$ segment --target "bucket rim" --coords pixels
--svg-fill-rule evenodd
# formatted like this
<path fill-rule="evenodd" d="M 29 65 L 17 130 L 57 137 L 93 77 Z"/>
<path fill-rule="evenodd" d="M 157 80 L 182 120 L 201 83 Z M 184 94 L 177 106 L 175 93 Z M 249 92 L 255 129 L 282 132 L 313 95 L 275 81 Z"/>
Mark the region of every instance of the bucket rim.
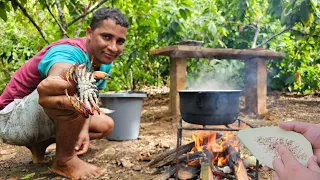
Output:
<path fill-rule="evenodd" d="M 105 97 L 120 98 L 130 97 L 135 98 L 145 98 L 148 96 L 144 93 L 130 93 L 122 92 L 120 93 L 99 93 L 99 97 Z"/>
<path fill-rule="evenodd" d="M 242 90 L 178 90 L 179 94 L 181 91 L 181 93 L 185 93 L 189 92 L 192 93 L 196 93 L 211 92 L 219 93 L 228 92 L 242 92 Z"/>

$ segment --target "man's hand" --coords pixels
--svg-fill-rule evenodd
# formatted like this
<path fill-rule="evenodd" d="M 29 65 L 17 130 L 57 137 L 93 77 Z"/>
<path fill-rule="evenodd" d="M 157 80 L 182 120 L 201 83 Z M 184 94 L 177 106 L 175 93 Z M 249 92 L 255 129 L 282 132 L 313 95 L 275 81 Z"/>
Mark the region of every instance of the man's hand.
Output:
<path fill-rule="evenodd" d="M 287 148 L 282 145 L 278 145 L 277 150 L 280 156 L 280 158 L 275 159 L 273 162 L 273 166 L 275 170 L 275 172 L 273 172 L 273 179 L 276 180 L 299 180 L 303 179 L 314 180 L 319 180 L 320 178 L 320 168 L 317 162 L 317 158 L 316 156 L 312 156 L 308 161 L 307 168 L 300 164 L 293 155 Z"/>
<path fill-rule="evenodd" d="M 90 140 L 89 132 L 89 128 L 92 116 L 90 118 L 86 119 L 86 121 L 80 133 L 76 144 L 75 149 L 77 151 L 77 155 L 81 155 L 87 152 L 89 146 Z"/>
<path fill-rule="evenodd" d="M 87 129 L 85 130 L 83 129 L 80 133 L 78 138 L 77 143 L 75 147 L 76 153 L 77 155 L 81 155 L 87 152 L 88 151 L 89 143 L 90 145 L 90 140 L 89 133 Z"/>
<path fill-rule="evenodd" d="M 41 81 L 37 88 L 39 95 L 39 103 L 43 108 L 46 113 L 52 120 L 69 118 L 65 120 L 71 119 L 75 119 L 80 116 L 81 116 L 74 108 L 69 100 L 65 94 L 65 89 L 72 89 L 71 85 L 66 81 L 64 80 L 59 76 L 50 76 L 45 79 Z"/>
<path fill-rule="evenodd" d="M 292 121 L 293 122 L 283 122 L 279 124 L 279 127 L 285 130 L 290 131 L 294 131 L 300 133 L 311 143 L 313 150 L 314 155 L 317 156 L 318 162 L 319 165 L 320 163 L 320 126 L 318 125 Z"/>

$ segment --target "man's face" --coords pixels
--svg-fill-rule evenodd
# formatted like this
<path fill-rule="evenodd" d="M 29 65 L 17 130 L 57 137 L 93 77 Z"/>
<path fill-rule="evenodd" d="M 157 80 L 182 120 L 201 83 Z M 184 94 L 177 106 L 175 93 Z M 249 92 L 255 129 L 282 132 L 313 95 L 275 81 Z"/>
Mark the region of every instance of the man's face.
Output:
<path fill-rule="evenodd" d="M 123 50 L 125 41 L 126 39 L 127 32 L 127 28 L 117 24 L 115 20 L 111 18 L 110 18 L 106 20 L 103 20 L 99 26 L 98 26 L 93 32 L 89 26 L 86 30 L 86 35 L 88 43 L 88 50 L 91 56 L 93 55 L 95 57 L 94 61 L 94 65 L 107 64 L 109 64 L 121 54 Z"/>

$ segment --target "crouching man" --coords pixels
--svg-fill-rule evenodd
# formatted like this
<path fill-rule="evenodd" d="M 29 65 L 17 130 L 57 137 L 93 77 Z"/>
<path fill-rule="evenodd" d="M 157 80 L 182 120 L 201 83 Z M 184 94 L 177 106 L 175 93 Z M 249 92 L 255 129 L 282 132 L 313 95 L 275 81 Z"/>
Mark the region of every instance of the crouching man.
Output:
<path fill-rule="evenodd" d="M 76 87 L 65 80 L 62 76 L 63 72 L 75 64 L 85 64 L 90 67 L 90 59 L 93 58 L 92 66 L 94 71 L 101 71 L 109 73 L 113 61 L 121 54 L 123 50 L 129 24 L 128 19 L 118 9 L 102 8 L 94 12 L 90 26 L 86 28 L 86 36 L 82 38 L 73 38 L 63 39 L 46 46 L 16 72 L 6 87 L 0 98 L 0 136 L 5 143 L 28 147 L 32 154 L 33 163 L 38 163 L 45 162 L 44 156 L 46 148 L 52 143 L 56 142 L 56 155 L 51 170 L 60 175 L 75 179 L 82 179 L 98 177 L 101 173 L 99 168 L 83 161 L 77 156 L 86 152 L 88 149 L 90 139 L 102 138 L 108 135 L 112 131 L 114 123 L 110 117 L 102 113 L 95 112 L 88 119 L 81 115 L 73 106 L 65 94 L 67 88 L 70 94 L 76 92 Z M 102 89 L 106 88 L 106 81 L 102 79 L 96 82 L 98 88 Z"/>

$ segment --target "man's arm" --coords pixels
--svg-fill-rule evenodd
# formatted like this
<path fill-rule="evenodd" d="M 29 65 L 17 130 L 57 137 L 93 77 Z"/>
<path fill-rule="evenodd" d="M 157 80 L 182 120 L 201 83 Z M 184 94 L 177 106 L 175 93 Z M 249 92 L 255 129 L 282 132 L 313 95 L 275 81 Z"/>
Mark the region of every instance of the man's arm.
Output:
<path fill-rule="evenodd" d="M 61 76 L 63 72 L 64 71 L 71 67 L 72 65 L 73 64 L 62 62 L 58 62 L 54 64 L 53 64 L 50 69 L 48 73 L 48 76 Z"/>
<path fill-rule="evenodd" d="M 89 145 L 89 139 L 90 141 L 89 135 L 89 131 L 90 119 L 87 119 L 79 135 L 75 149 L 76 150 L 78 155 L 83 154 L 86 152 L 87 152 Z M 65 70 L 66 70 L 72 66 L 73 65 L 69 63 L 60 62 L 53 64 L 48 73 L 48 77 L 57 76 L 61 76 Z"/>

